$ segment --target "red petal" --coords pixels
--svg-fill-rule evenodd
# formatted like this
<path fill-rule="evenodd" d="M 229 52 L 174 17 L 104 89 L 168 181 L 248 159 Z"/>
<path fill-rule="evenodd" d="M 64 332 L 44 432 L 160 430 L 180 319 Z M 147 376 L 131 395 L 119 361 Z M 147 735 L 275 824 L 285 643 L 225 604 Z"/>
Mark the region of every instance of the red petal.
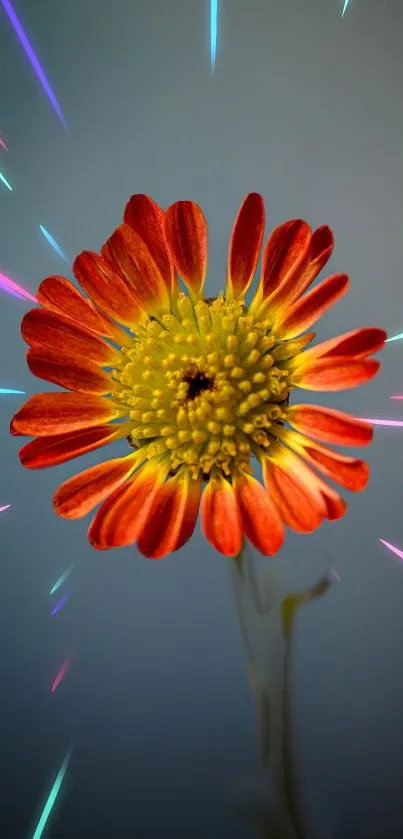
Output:
<path fill-rule="evenodd" d="M 43 393 L 32 396 L 15 415 L 11 424 L 11 432 L 16 431 L 24 435 L 36 437 L 44 437 L 67 433 L 97 426 L 101 423 L 117 419 L 121 413 L 111 401 L 102 397 L 73 393 Z"/>
<path fill-rule="evenodd" d="M 165 213 L 165 232 L 169 247 L 172 253 L 176 269 L 181 278 L 189 290 L 198 296 L 201 292 L 205 281 L 207 267 L 208 234 L 206 221 L 203 212 L 197 204 L 191 201 L 179 201 L 170 206 Z"/>
<path fill-rule="evenodd" d="M 348 275 L 336 274 L 323 281 L 310 292 L 298 300 L 289 307 L 282 307 L 276 317 L 275 330 L 283 337 L 291 338 L 295 337 L 311 327 L 322 315 L 329 308 L 347 292 L 349 284 Z"/>
<path fill-rule="evenodd" d="M 307 486 L 292 469 L 287 469 L 285 463 L 267 459 L 263 468 L 264 480 L 269 493 L 273 500 L 284 523 L 294 531 L 302 533 L 309 533 L 319 527 L 326 514 L 326 506 L 320 493 L 313 491 L 311 487 Z"/>
<path fill-rule="evenodd" d="M 348 332 L 319 344 L 309 349 L 304 355 L 304 362 L 312 361 L 321 358 L 342 357 L 354 359 L 356 361 L 373 354 L 381 349 L 387 339 L 387 333 L 383 330 L 376 328 L 363 328 Z"/>
<path fill-rule="evenodd" d="M 98 464 L 67 480 L 57 490 L 53 498 L 53 505 L 56 513 L 61 517 L 71 519 L 82 518 L 109 495 L 128 478 L 138 463 L 138 452 L 126 456 Z"/>
<path fill-rule="evenodd" d="M 166 476 L 166 471 L 151 461 L 138 471 L 128 483 L 114 491 L 101 506 L 91 524 L 88 533 L 89 540 L 93 547 L 100 549 L 107 549 L 130 545 L 136 542 L 145 526 L 153 502 Z"/>
<path fill-rule="evenodd" d="M 311 405 L 300 404 L 287 408 L 287 420 L 294 429 L 321 442 L 350 446 L 368 445 L 373 439 L 373 427 L 368 423 L 337 410 Z"/>
<path fill-rule="evenodd" d="M 303 265 L 311 239 L 311 230 L 307 222 L 300 219 L 293 219 L 275 228 L 270 235 L 264 250 L 262 265 L 261 281 L 263 288 L 263 297 L 267 298 L 272 296 L 276 290 L 293 281 Z"/>
<path fill-rule="evenodd" d="M 275 444 L 272 450 L 273 454 L 269 459 L 269 464 L 263 463 L 264 479 L 270 482 L 270 472 L 274 464 L 290 475 L 307 493 L 307 499 L 312 498 L 311 502 L 317 509 L 322 511 L 322 515 L 329 520 L 336 520 L 343 516 L 347 506 L 345 502 L 334 489 L 330 487 L 314 472 L 304 462 L 297 454 L 280 444 Z M 283 492 L 281 500 L 283 505 L 281 511 L 289 517 L 284 519 L 287 524 L 295 530 L 300 530 L 308 523 L 305 519 L 309 511 L 299 509 L 297 518 L 295 504 L 292 511 L 290 509 L 288 496 Z M 282 487 L 277 481 L 276 486 Z"/>
<path fill-rule="evenodd" d="M 118 327 L 98 312 L 94 305 L 80 293 L 78 289 L 67 279 L 61 276 L 51 276 L 42 281 L 39 287 L 37 297 L 39 303 L 46 309 L 73 320 L 81 326 L 100 335 L 110 338 L 121 345 L 130 342 L 130 337 Z"/>
<path fill-rule="evenodd" d="M 304 258 L 297 273 L 290 277 L 281 287 L 275 297 L 272 305 L 276 308 L 282 306 L 288 306 L 300 297 L 304 292 L 313 282 L 330 258 L 334 247 L 334 237 L 331 229 L 326 226 L 322 226 L 313 232 Z"/>
<path fill-rule="evenodd" d="M 301 388 L 316 391 L 336 391 L 348 389 L 359 386 L 374 377 L 379 370 L 380 362 L 372 359 L 367 359 L 359 361 L 349 358 L 332 357 L 318 360 L 300 367 L 292 373 L 292 384 Z"/>
<path fill-rule="evenodd" d="M 141 307 L 146 314 L 159 314 L 170 311 L 170 294 L 162 276 L 156 264 L 152 258 L 145 244 L 138 234 L 129 225 L 123 224 L 118 227 L 102 248 L 102 255 L 114 268 L 122 274 L 128 284 L 132 286 L 136 297 L 140 303 Z"/>
<path fill-rule="evenodd" d="M 201 509 L 202 521 L 202 527 L 205 537 L 217 551 L 228 556 L 236 556 L 240 551 L 243 543 L 240 517 L 234 489 L 227 480 L 218 476 L 210 479 L 203 493 Z"/>
<path fill-rule="evenodd" d="M 366 462 L 333 451 L 297 433 L 290 431 L 286 431 L 283 436 L 287 445 L 317 469 L 340 485 L 354 492 L 363 490 L 368 483 L 369 475 L 369 468 Z"/>
<path fill-rule="evenodd" d="M 20 461 L 24 467 L 32 469 L 40 469 L 55 466 L 95 450 L 128 435 L 132 426 L 131 422 L 120 424 L 105 424 L 84 431 L 80 430 L 69 434 L 34 439 L 21 448 L 19 453 Z"/>
<path fill-rule="evenodd" d="M 113 388 L 113 383 L 109 375 L 92 362 L 70 356 L 66 353 L 57 352 L 50 352 L 44 349 L 30 349 L 27 354 L 27 362 L 31 373 L 39 378 L 52 382 L 67 389 L 84 393 L 103 395 L 110 393 Z"/>
<path fill-rule="evenodd" d="M 154 498 L 143 530 L 138 541 L 138 550 L 147 557 L 157 559 L 177 550 L 191 537 L 196 524 L 200 500 L 201 488 L 201 481 L 192 479 L 186 471 L 183 475 L 179 474 L 162 485 Z"/>
<path fill-rule="evenodd" d="M 254 547 L 264 555 L 271 556 L 279 552 L 284 540 L 284 529 L 278 512 L 272 500 L 263 487 L 257 480 L 249 476 L 241 475 L 235 479 L 235 492 L 243 531 Z"/>
<path fill-rule="evenodd" d="M 132 196 L 126 206 L 124 216 L 124 223 L 130 227 L 143 240 L 160 272 L 168 289 L 172 290 L 174 286 L 174 266 L 166 240 L 164 226 L 164 211 L 149 197 L 142 194 L 137 194 Z"/>
<path fill-rule="evenodd" d="M 73 265 L 73 272 L 75 277 L 80 285 L 99 308 L 109 316 L 128 327 L 132 327 L 136 325 L 143 315 L 139 299 L 132 285 L 104 259 L 94 252 L 84 251 L 76 259 Z"/>
<path fill-rule="evenodd" d="M 226 294 L 227 298 L 240 297 L 245 295 L 253 279 L 259 258 L 264 233 L 265 219 L 264 201 L 258 193 L 250 193 L 243 202 L 237 215 L 232 232 L 229 249 L 227 289 Z"/>
<path fill-rule="evenodd" d="M 25 341 L 29 346 L 71 355 L 73 357 L 82 357 L 99 365 L 112 366 L 116 355 L 116 351 L 96 335 L 81 327 L 71 320 L 55 313 L 42 309 L 32 309 L 23 317 L 21 329 L 22 335 Z"/>

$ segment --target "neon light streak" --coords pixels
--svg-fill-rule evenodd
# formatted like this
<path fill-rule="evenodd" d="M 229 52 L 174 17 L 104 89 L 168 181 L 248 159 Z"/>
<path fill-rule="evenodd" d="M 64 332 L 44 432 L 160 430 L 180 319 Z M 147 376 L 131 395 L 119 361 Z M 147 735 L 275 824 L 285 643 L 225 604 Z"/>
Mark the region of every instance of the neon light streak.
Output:
<path fill-rule="evenodd" d="M 21 299 L 25 298 L 37 303 L 36 298 L 23 288 L 19 285 L 4 275 L 0 273 L 0 288 L 17 297 Z"/>
<path fill-rule="evenodd" d="M 54 594 L 58 589 L 66 580 L 74 568 L 74 565 L 71 565 L 58 579 L 54 584 L 52 587 L 50 591 L 50 595 Z"/>
<path fill-rule="evenodd" d="M 12 191 L 12 187 L 11 186 L 3 174 L 0 171 L 0 179 L 10 191 Z"/>
<path fill-rule="evenodd" d="M 379 541 L 393 553 L 401 559 L 403 560 L 403 551 L 390 543 L 382 539 Z"/>
<path fill-rule="evenodd" d="M 211 68 L 214 73 L 216 61 L 217 39 L 218 8 L 218 0 L 210 0 L 210 50 Z"/>
<path fill-rule="evenodd" d="M 55 692 L 65 676 L 69 669 L 71 664 L 71 658 L 66 658 L 57 674 L 52 686 L 51 691 L 53 693 Z"/>
<path fill-rule="evenodd" d="M 28 58 L 36 74 L 56 113 L 64 127 L 67 131 L 67 126 L 61 108 L 46 76 L 23 29 L 21 24 L 9 0 L 0 0 Z"/>
<path fill-rule="evenodd" d="M 0 136 L 0 146 L 6 151 L 8 151 L 8 147 L 7 146 L 1 138 Z"/>
<path fill-rule="evenodd" d="M 55 251 L 65 262 L 70 263 L 67 257 L 61 248 L 51 234 L 41 225 L 38 225 L 42 233 L 51 246 Z"/>
<path fill-rule="evenodd" d="M 32 839 L 41 839 L 50 815 L 55 803 L 68 767 L 72 751 L 72 746 L 66 755 L 49 794 L 37 826 L 33 835 Z"/>
<path fill-rule="evenodd" d="M 403 427 L 403 421 L 395 420 L 382 419 L 362 418 L 357 418 L 374 425 L 389 427 Z"/>
<path fill-rule="evenodd" d="M 10 508 L 11 505 L 9 503 L 8 505 L 2 506 L 0 508 L 0 513 Z"/>
<path fill-rule="evenodd" d="M 66 593 L 68 594 L 62 596 L 62 597 L 55 606 L 51 612 L 51 616 L 53 616 L 59 612 L 66 603 L 70 596 L 70 593 Z"/>
<path fill-rule="evenodd" d="M 403 400 L 403 395 L 392 395 L 390 398 L 390 399 L 397 400 Z"/>
<path fill-rule="evenodd" d="M 389 338 L 384 342 L 386 343 L 391 342 L 403 339 L 403 333 L 400 333 L 396 335 Z"/>
<path fill-rule="evenodd" d="M 347 10 L 349 4 L 349 0 L 344 0 L 344 6 L 342 12 L 342 18 L 344 17 L 345 13 Z"/>
<path fill-rule="evenodd" d="M 16 390 L 10 389 L 0 388 L 0 394 L 23 394 L 26 393 L 18 390 Z"/>

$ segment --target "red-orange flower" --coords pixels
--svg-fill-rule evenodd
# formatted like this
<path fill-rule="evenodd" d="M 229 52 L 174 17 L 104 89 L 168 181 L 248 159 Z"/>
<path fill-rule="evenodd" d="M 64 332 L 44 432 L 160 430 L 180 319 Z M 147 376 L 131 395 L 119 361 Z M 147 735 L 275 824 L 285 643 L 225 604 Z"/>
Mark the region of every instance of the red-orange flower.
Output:
<path fill-rule="evenodd" d="M 126 437 L 133 452 L 92 467 L 62 484 L 54 496 L 54 508 L 61 517 L 80 518 L 102 503 L 89 528 L 90 544 L 101 550 L 135 543 L 145 556 L 159 558 L 183 546 L 193 534 L 201 501 L 202 528 L 207 539 L 219 552 L 234 557 L 240 550 L 245 536 L 264 555 L 276 554 L 284 540 L 284 525 L 303 533 L 311 532 L 325 520 L 341 518 L 347 505 L 318 475 L 318 471 L 349 490 L 359 491 L 368 483 L 367 463 L 338 453 L 322 444 L 364 445 L 372 441 L 372 426 L 341 412 L 308 404 L 288 405 L 293 387 L 318 391 L 335 391 L 360 385 L 378 373 L 379 361 L 368 358 L 383 346 L 387 333 L 377 328 L 359 329 L 305 350 L 315 335 L 306 331 L 347 291 L 349 280 L 345 274 L 335 274 L 307 291 L 333 252 L 333 234 L 326 225 L 313 232 L 305 221 L 291 220 L 273 230 L 264 249 L 259 284 L 250 306 L 244 302 L 258 263 L 264 232 L 264 203 L 256 193 L 247 196 L 237 214 L 230 242 L 226 291 L 216 299 L 205 299 L 203 289 L 207 268 L 207 225 L 201 209 L 191 201 L 176 202 L 165 212 L 146 195 L 133 195 L 126 208 L 123 221 L 98 254 L 84 251 L 75 261 L 73 272 L 87 298 L 67 279 L 56 275 L 42 281 L 37 298 L 43 308 L 31 310 L 23 319 L 22 334 L 29 347 L 28 365 L 33 374 L 71 391 L 33 395 L 12 419 L 11 433 L 36 437 L 20 450 L 21 464 L 32 469 L 56 465 Z M 253 475 L 252 458 L 261 464 L 264 486 Z M 188 290 L 188 296 L 179 289 L 178 275 Z"/>

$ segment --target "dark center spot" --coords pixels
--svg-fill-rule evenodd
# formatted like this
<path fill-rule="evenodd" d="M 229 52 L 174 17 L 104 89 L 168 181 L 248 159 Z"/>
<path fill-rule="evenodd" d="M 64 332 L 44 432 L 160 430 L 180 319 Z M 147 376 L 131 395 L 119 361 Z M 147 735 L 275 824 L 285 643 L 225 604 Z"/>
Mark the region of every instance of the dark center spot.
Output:
<path fill-rule="evenodd" d="M 213 381 L 201 372 L 197 372 L 197 373 L 185 375 L 183 381 L 188 384 L 187 400 L 192 401 L 202 392 L 213 388 Z"/>

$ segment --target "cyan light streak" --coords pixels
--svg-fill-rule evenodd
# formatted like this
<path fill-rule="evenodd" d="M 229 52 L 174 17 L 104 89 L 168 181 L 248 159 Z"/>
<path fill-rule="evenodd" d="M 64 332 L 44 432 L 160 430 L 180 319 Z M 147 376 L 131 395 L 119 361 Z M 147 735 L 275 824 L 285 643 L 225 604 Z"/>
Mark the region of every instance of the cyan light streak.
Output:
<path fill-rule="evenodd" d="M 55 251 L 65 262 L 69 264 L 69 260 L 61 248 L 53 237 L 46 229 L 43 225 L 40 224 L 39 227 L 42 233 L 48 242 Z"/>
<path fill-rule="evenodd" d="M 59 612 L 63 607 L 66 603 L 70 596 L 70 593 L 66 593 L 68 594 L 62 596 L 61 598 L 52 610 L 50 614 L 53 616 Z"/>
<path fill-rule="evenodd" d="M 349 4 L 349 0 L 344 0 L 344 6 L 342 12 L 342 19 L 344 16 L 346 11 Z"/>
<path fill-rule="evenodd" d="M 210 48 L 211 68 L 214 73 L 216 61 L 217 39 L 218 13 L 218 0 L 210 0 Z"/>
<path fill-rule="evenodd" d="M 4 275 L 0 273 L 0 288 L 17 297 L 21 299 L 25 298 L 37 303 L 36 298 L 23 288 L 19 285 Z"/>
<path fill-rule="evenodd" d="M 68 767 L 72 751 L 72 747 L 71 746 L 66 755 L 52 787 L 39 821 L 34 833 L 31 839 L 41 839 L 50 815 L 55 803 Z"/>
<path fill-rule="evenodd" d="M 390 543 L 382 539 L 379 541 L 393 553 L 401 559 L 403 560 L 403 551 L 397 547 Z"/>
<path fill-rule="evenodd" d="M 403 333 L 400 333 L 396 335 L 389 338 L 384 342 L 386 343 L 391 342 L 403 339 Z"/>
<path fill-rule="evenodd" d="M 9 0 L 0 0 L 28 58 L 58 117 L 63 126 L 67 131 L 67 125 L 60 106 L 42 67 L 41 66 L 37 57 Z"/>
<path fill-rule="evenodd" d="M 0 388 L 0 394 L 23 394 L 26 393 L 18 390 L 16 390 L 10 389 Z"/>
<path fill-rule="evenodd" d="M 50 591 L 50 595 L 53 595 L 63 584 L 69 576 L 73 570 L 74 569 L 74 565 L 70 565 L 66 570 L 58 579 L 54 584 L 51 589 Z"/>
<path fill-rule="evenodd" d="M 12 191 L 12 187 L 11 186 L 3 174 L 0 171 L 0 179 L 7 188 L 11 191 Z"/>

